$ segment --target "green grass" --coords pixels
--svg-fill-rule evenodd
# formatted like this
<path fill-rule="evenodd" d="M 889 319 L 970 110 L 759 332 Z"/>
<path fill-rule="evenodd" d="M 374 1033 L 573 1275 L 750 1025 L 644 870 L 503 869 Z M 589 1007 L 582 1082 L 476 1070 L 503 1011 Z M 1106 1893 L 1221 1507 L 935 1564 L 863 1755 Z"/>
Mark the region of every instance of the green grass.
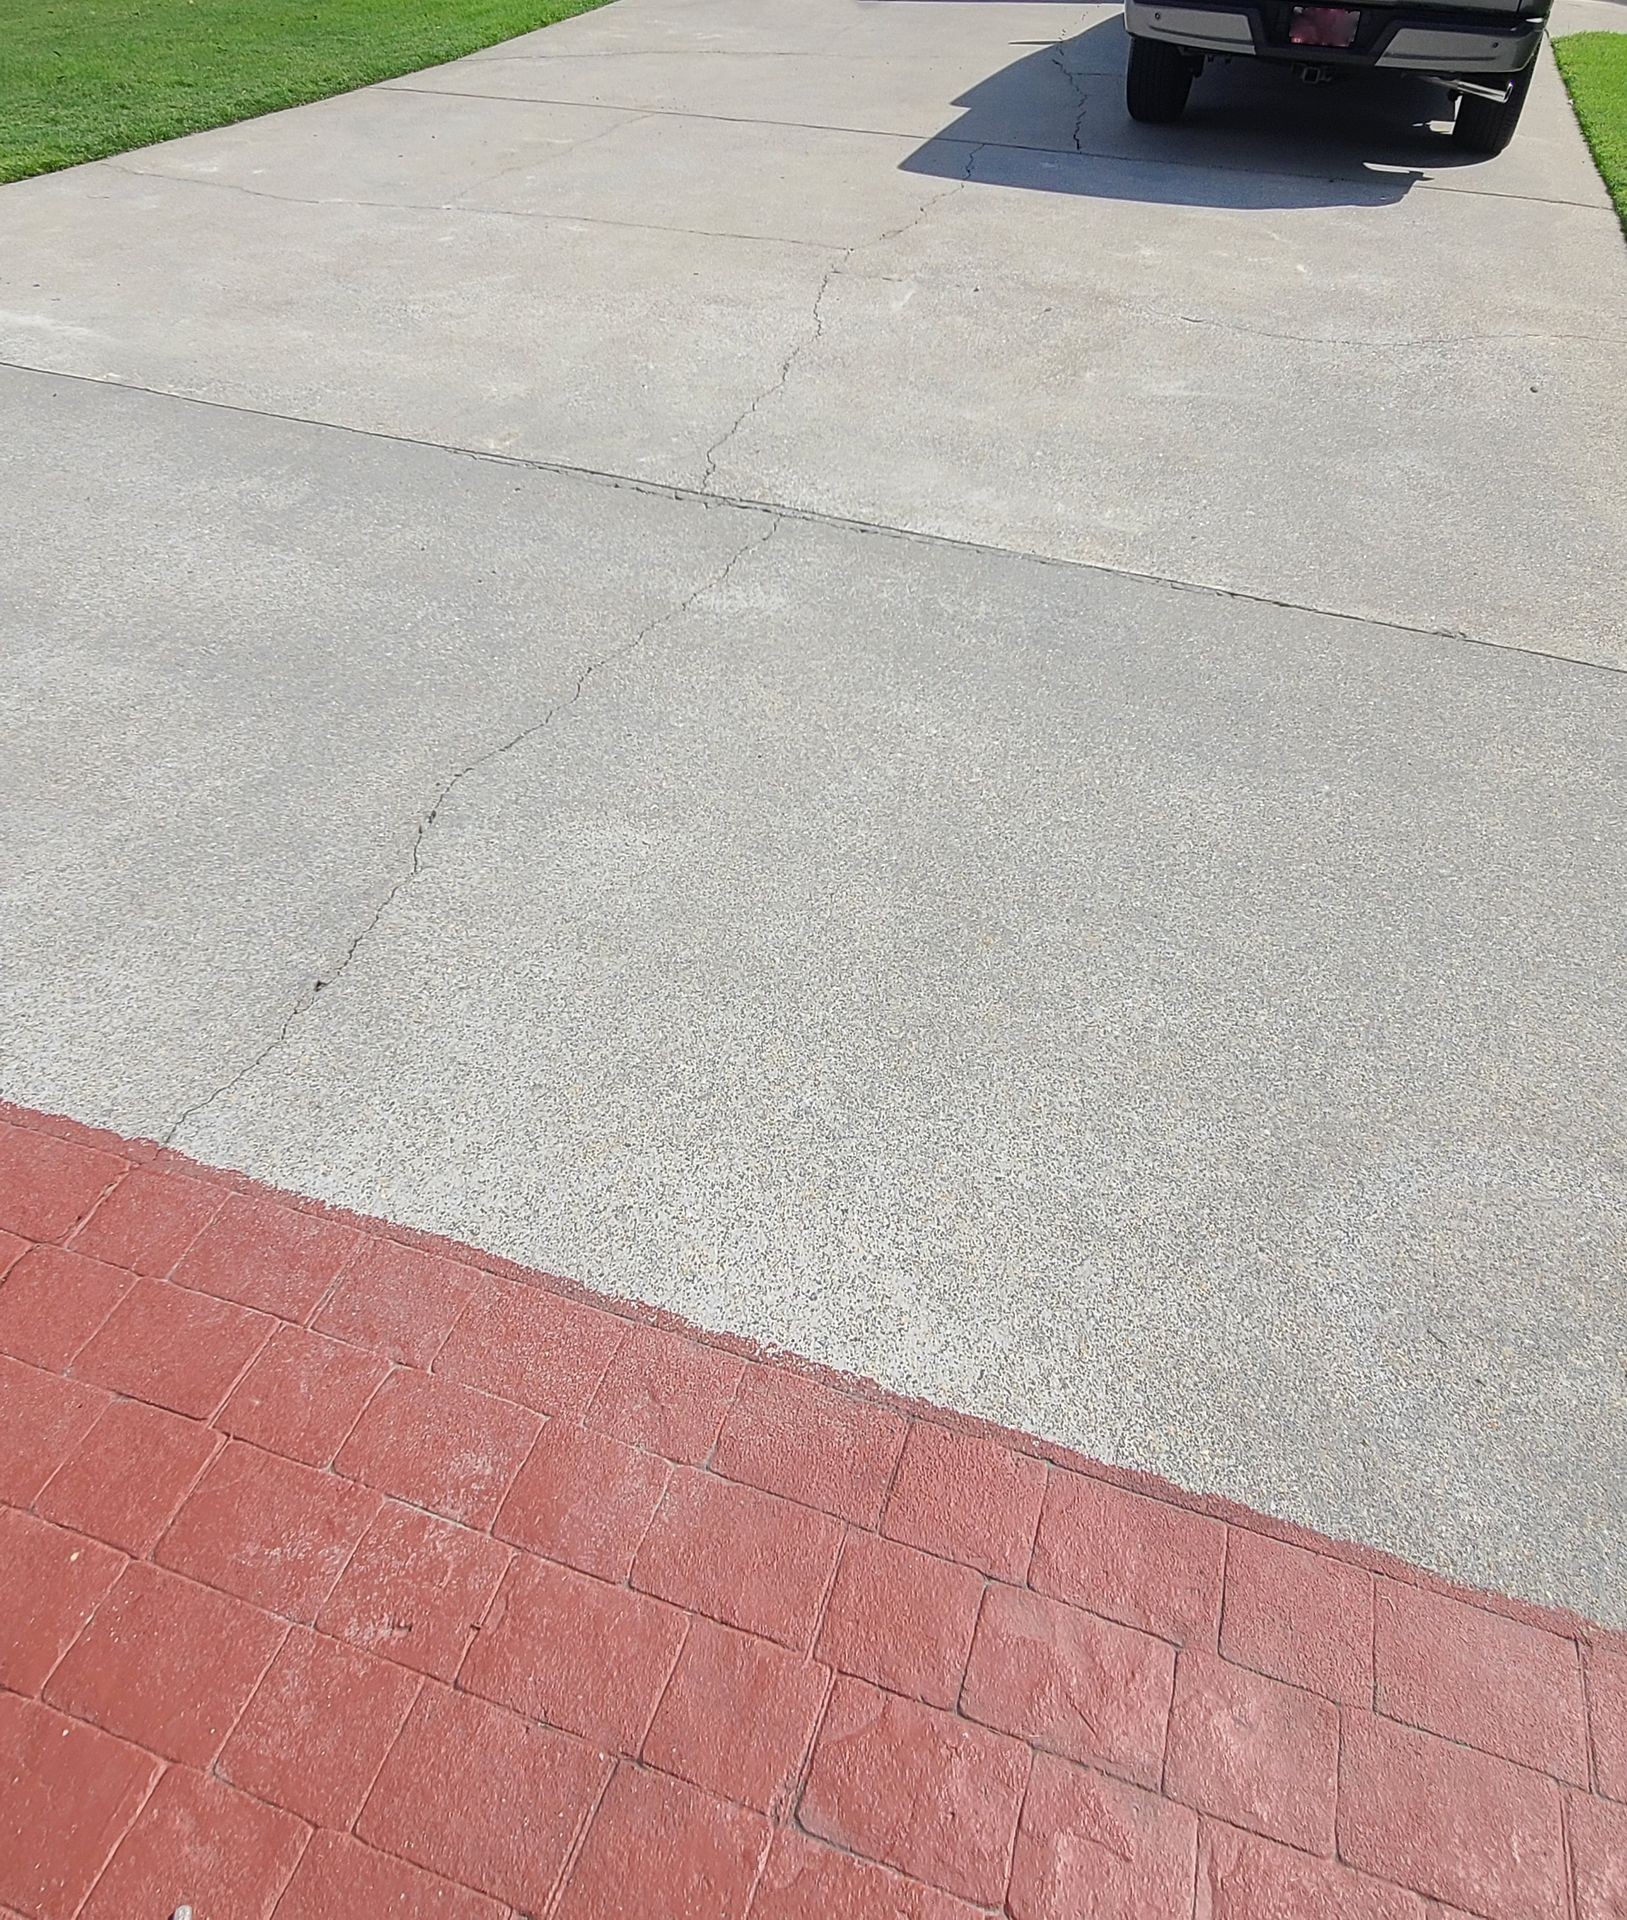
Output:
<path fill-rule="evenodd" d="M 1627 225 L 1627 32 L 1596 31 L 1563 36 L 1553 44 L 1557 61 L 1569 89 L 1581 127 L 1626 229 Z"/>
<path fill-rule="evenodd" d="M 600 4 L 600 0 L 0 0 L 0 181 L 9 181 L 341 92 L 456 57 Z"/>

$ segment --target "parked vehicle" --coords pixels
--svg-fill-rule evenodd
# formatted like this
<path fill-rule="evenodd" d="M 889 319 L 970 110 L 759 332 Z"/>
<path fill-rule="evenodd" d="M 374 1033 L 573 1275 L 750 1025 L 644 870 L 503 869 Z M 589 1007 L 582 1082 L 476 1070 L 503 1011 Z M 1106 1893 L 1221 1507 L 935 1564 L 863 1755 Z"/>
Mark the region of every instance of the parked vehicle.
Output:
<path fill-rule="evenodd" d="M 1388 0 L 1356 6 L 1298 4 L 1293 0 L 1126 0 L 1124 21 L 1131 37 L 1127 83 L 1127 109 L 1138 122 L 1167 123 L 1180 118 L 1193 80 L 1210 59 L 1255 58 L 1291 66 L 1306 80 L 1318 83 L 1350 70 L 1402 71 L 1428 78 L 1457 97 L 1453 139 L 1468 152 L 1495 155 L 1510 143 L 1525 103 L 1551 0 L 1480 0 L 1468 6 L 1442 0 Z"/>

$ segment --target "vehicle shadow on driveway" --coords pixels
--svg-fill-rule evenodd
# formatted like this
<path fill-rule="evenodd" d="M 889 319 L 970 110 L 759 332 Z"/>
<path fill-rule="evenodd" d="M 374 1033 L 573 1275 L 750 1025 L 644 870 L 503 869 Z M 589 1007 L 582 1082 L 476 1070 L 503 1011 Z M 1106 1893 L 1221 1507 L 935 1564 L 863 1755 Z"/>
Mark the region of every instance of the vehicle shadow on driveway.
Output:
<path fill-rule="evenodd" d="M 1461 163 L 1444 133 L 1432 125 L 1451 110 L 1443 90 L 1406 75 L 1368 74 L 1309 87 L 1286 68 L 1247 60 L 1211 63 L 1195 84 L 1185 117 L 1173 127 L 1143 127 L 1129 120 L 1122 98 L 1127 37 L 1116 13 L 1067 41 L 1042 44 L 958 97 L 960 116 L 901 163 L 905 172 L 1041 191 L 1159 203 L 1253 209 L 1386 204 L 1401 199 L 1423 174 Z"/>

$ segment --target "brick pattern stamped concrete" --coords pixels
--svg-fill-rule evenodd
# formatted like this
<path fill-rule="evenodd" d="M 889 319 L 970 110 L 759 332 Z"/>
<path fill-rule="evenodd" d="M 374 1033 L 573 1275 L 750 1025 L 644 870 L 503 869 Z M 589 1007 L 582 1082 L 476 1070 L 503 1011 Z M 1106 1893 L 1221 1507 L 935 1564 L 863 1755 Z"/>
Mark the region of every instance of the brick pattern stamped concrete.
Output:
<path fill-rule="evenodd" d="M 286 1197 L 143 1144 L 8 1107 L 0 1135 L 0 1908 L 38 1920 L 145 1920 L 190 1904 L 198 1920 L 542 1920 L 677 1915 L 693 1920 L 1407 1920 L 1618 1920 L 1627 1909 L 1627 1648 L 1575 1619 L 1467 1593 L 1394 1562 L 612 1303 L 473 1252 Z"/>

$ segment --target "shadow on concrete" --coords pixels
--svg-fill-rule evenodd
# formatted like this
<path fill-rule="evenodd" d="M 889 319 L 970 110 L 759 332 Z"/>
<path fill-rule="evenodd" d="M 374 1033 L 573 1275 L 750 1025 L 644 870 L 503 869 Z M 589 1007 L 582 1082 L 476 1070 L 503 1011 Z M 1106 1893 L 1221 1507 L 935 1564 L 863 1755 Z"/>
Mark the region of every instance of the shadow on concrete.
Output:
<path fill-rule="evenodd" d="M 1410 76 L 1373 73 L 1338 77 L 1331 85 L 1306 86 L 1286 67 L 1249 60 L 1210 63 L 1196 82 L 1183 121 L 1171 127 L 1143 127 L 1129 120 L 1122 94 L 1127 37 L 1116 13 L 1067 41 L 1041 45 L 958 97 L 961 115 L 901 163 L 906 172 L 1080 196 L 1248 209 L 1387 204 L 1400 199 L 1423 174 L 1462 163 L 1438 124 L 1451 109 L 1445 92 Z"/>

